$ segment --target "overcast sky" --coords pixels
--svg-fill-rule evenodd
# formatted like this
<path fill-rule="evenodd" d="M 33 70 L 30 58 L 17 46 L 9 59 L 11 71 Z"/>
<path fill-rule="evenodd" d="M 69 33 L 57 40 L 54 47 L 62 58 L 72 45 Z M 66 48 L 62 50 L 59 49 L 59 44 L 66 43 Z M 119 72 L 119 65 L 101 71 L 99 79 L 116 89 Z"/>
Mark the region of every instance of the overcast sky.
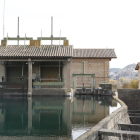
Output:
<path fill-rule="evenodd" d="M 61 36 L 69 38 L 70 45 L 74 45 L 74 48 L 114 48 L 117 55 L 117 59 L 112 59 L 110 63 L 110 67 L 122 68 L 129 64 L 133 63 L 137 63 L 140 59 L 140 0 L 5 0 L 5 36 L 7 36 L 7 32 L 9 37 L 17 37 L 17 17 L 20 16 L 20 37 L 24 37 L 26 32 L 27 37 L 32 37 L 35 39 L 41 36 L 41 29 L 42 31 L 43 37 L 50 37 L 51 33 L 51 17 L 52 15 L 54 20 L 53 27 L 53 36 L 59 36 L 61 31 Z M 3 37 L 3 8 L 4 0 L 0 0 L 0 39 L 4 38 Z M 51 42 L 43 42 L 43 44 L 48 44 Z M 7 44 L 13 44 L 16 42 L 10 42 Z M 55 44 L 59 44 L 59 40 L 58 42 L 54 42 Z M 21 45 L 25 42 L 20 42 Z"/>

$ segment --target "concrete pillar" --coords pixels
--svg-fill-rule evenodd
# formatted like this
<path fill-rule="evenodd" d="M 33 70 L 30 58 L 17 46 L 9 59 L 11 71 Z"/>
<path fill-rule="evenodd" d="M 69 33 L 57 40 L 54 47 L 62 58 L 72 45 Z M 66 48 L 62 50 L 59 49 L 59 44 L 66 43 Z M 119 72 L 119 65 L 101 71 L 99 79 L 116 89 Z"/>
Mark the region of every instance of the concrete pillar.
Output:
<path fill-rule="evenodd" d="M 67 92 L 70 92 L 71 90 L 71 59 L 68 59 L 67 64 Z"/>
<path fill-rule="evenodd" d="M 92 76 L 91 79 L 91 92 L 93 93 L 95 87 L 94 82 L 94 76 Z"/>
<path fill-rule="evenodd" d="M 32 62 L 30 58 L 28 60 L 28 96 L 32 96 Z"/>
<path fill-rule="evenodd" d="M 28 98 L 28 133 L 29 135 L 32 129 L 32 97 L 28 97 L 27 100 Z"/>

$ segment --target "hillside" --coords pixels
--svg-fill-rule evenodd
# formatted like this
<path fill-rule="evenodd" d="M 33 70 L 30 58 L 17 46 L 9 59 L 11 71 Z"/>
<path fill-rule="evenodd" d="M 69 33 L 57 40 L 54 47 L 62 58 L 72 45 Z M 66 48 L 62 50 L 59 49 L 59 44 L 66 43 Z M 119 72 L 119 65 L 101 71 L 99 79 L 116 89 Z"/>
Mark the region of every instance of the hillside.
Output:
<path fill-rule="evenodd" d="M 110 72 L 116 72 L 121 69 L 119 68 L 110 68 Z"/>
<path fill-rule="evenodd" d="M 110 71 L 110 79 L 116 79 L 117 80 L 122 77 L 125 78 L 133 79 L 137 77 L 138 77 L 138 72 L 135 70 L 136 64 L 130 64 L 126 66 L 122 69 L 116 68 L 111 68 Z"/>

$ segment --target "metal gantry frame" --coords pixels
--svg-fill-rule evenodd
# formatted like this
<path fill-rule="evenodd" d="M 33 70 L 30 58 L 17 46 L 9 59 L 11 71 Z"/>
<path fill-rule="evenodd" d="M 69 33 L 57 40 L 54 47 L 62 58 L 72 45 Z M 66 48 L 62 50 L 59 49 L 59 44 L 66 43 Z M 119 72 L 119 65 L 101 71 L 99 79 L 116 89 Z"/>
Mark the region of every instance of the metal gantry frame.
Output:
<path fill-rule="evenodd" d="M 25 37 L 20 37 L 19 32 L 19 16 L 18 19 L 18 24 L 17 37 L 8 37 L 8 33 L 7 32 L 7 37 L 3 39 L 6 40 L 17 40 L 17 44 L 19 47 L 19 40 L 25 40 L 23 41 L 28 40 L 33 40 L 33 38 L 31 37 L 26 37 L 26 35 L 25 33 Z"/>
<path fill-rule="evenodd" d="M 82 73 L 84 74 L 73 74 L 73 87 L 75 90 L 76 92 L 77 88 L 77 76 L 91 76 L 91 92 L 93 92 L 95 88 L 95 74 L 86 74 Z"/>
<path fill-rule="evenodd" d="M 53 37 L 53 17 L 51 17 L 51 37 L 44 37 L 40 36 L 42 37 L 37 37 L 37 40 L 51 40 L 51 46 L 53 46 L 53 40 L 60 40 L 58 41 L 63 40 L 67 40 L 67 38 L 65 37 L 61 37 L 61 34 L 60 37 Z"/>
<path fill-rule="evenodd" d="M 3 37 L 3 40 L 14 40 L 12 41 L 17 40 L 17 44 L 19 47 L 19 41 L 22 40 L 24 41 L 24 47 L 25 49 L 25 44 L 26 40 L 33 40 L 33 38 L 31 37 L 26 37 L 26 33 L 25 32 L 25 37 L 20 37 L 19 32 L 19 16 L 18 18 L 18 22 L 17 33 L 17 37 L 8 37 L 8 33 L 7 32 L 7 37 Z M 41 32 L 41 37 L 37 37 L 37 40 L 51 40 L 51 46 L 53 46 L 53 40 L 60 40 L 58 41 L 62 40 L 66 41 L 68 39 L 65 37 L 60 37 L 62 36 L 58 37 L 53 37 L 53 17 L 51 17 L 51 37 L 42 37 L 42 29 Z M 68 44 L 65 46 L 69 46 L 69 44 Z"/>

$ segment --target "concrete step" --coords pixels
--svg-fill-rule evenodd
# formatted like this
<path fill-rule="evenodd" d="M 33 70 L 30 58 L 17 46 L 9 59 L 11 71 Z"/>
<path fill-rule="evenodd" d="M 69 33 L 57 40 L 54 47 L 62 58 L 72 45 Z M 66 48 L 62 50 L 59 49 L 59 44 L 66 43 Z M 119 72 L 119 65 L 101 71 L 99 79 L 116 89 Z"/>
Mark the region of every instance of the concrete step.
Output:
<path fill-rule="evenodd" d="M 140 137 L 140 133 L 139 132 L 129 131 L 115 130 L 104 129 L 100 129 L 99 132 L 100 139 L 102 139 L 102 135 L 107 136 L 112 136 L 117 137 L 128 138 L 133 139 L 131 138 L 139 139 Z"/>
<path fill-rule="evenodd" d="M 119 128 L 122 130 L 132 131 L 136 131 L 140 132 L 140 124 L 118 124 Z"/>

